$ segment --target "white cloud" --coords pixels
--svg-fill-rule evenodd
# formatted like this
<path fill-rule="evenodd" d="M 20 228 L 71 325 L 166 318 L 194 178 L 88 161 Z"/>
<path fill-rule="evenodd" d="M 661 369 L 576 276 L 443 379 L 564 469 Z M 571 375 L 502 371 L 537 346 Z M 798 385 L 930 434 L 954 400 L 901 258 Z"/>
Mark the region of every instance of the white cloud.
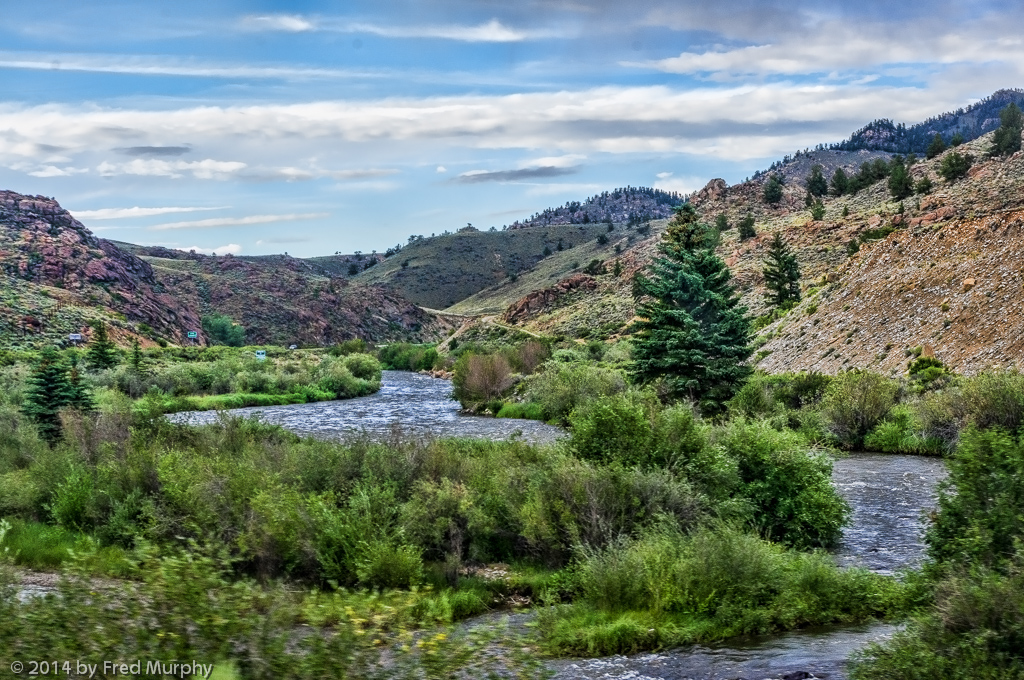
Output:
<path fill-rule="evenodd" d="M 219 161 L 212 159 L 206 159 L 199 161 L 169 161 L 157 159 L 135 159 L 129 162 L 119 163 L 101 162 L 96 169 L 102 176 L 130 175 L 153 176 L 161 176 L 173 178 L 183 177 L 186 172 L 198 179 L 210 179 L 225 180 L 238 175 L 239 172 L 247 167 L 247 163 L 236 161 Z"/>
<path fill-rule="evenodd" d="M 317 26 L 310 20 L 298 15 L 273 14 L 275 15 L 252 15 L 243 17 L 241 24 L 247 30 L 262 31 L 305 32 L 315 30 Z"/>
<path fill-rule="evenodd" d="M 175 248 L 175 249 L 187 252 L 194 251 L 198 253 L 224 255 L 230 254 L 235 255 L 242 251 L 242 246 L 234 243 L 215 248 L 204 248 L 199 246 L 181 247 Z"/>
<path fill-rule="evenodd" d="M 549 167 L 560 168 L 566 168 L 575 167 L 579 165 L 581 161 L 586 160 L 587 156 L 580 154 L 566 154 L 566 155 L 537 158 L 521 161 L 517 166 L 521 168 Z"/>
<path fill-rule="evenodd" d="M 655 176 L 659 179 L 666 179 L 672 176 L 674 174 L 671 172 L 660 172 Z"/>
<path fill-rule="evenodd" d="M 687 194 L 702 188 L 707 182 L 707 178 L 691 177 L 673 177 L 671 173 L 667 173 L 670 176 L 663 178 L 660 176 L 666 173 L 658 173 L 659 180 L 654 183 L 654 188 L 682 194 Z"/>
<path fill-rule="evenodd" d="M 436 169 L 436 173 L 441 174 L 446 173 L 448 169 L 443 166 L 439 165 Z"/>
<path fill-rule="evenodd" d="M 299 213 L 295 214 L 281 214 L 255 215 L 243 217 L 229 217 L 167 223 L 149 227 L 149 231 L 159 231 L 183 229 L 206 229 L 222 227 L 229 227 L 315 219 L 329 217 L 330 213 Z"/>
<path fill-rule="evenodd" d="M 27 173 L 28 175 L 41 178 L 64 177 L 87 173 L 88 169 L 73 168 L 71 167 L 59 168 L 51 164 L 40 169 L 33 171 Z"/>
<path fill-rule="evenodd" d="M 353 78 L 380 77 L 382 73 L 341 69 L 289 66 L 212 63 L 166 56 L 106 55 L 62 53 L 44 54 L 34 53 L 0 52 L 0 68 L 53 71 L 67 71 L 164 76 L 220 78 L 230 79 L 237 78 L 268 79 Z"/>
<path fill-rule="evenodd" d="M 80 220 L 104 220 L 130 218 L 138 218 L 168 214 L 196 212 L 201 211 L 211 211 L 227 209 L 231 206 L 203 207 L 155 207 L 145 208 L 136 206 L 129 208 L 108 208 L 80 211 L 73 211 L 73 215 Z"/>
<path fill-rule="evenodd" d="M 462 25 L 385 26 L 366 23 L 357 23 L 337 24 L 331 28 L 339 32 L 352 33 L 366 33 L 391 38 L 424 38 L 443 39 L 468 42 L 492 42 L 505 43 L 552 37 L 559 35 L 551 31 L 534 31 L 514 29 L 506 26 L 495 18 L 488 22 L 474 26 Z"/>

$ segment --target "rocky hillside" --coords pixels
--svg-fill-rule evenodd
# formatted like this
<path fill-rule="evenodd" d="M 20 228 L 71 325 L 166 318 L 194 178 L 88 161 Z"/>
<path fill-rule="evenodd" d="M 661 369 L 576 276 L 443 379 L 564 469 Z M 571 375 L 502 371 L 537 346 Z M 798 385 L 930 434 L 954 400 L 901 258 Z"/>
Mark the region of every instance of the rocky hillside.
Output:
<path fill-rule="evenodd" d="M 909 126 L 894 123 L 887 119 L 876 120 L 856 132 L 847 140 L 831 148 L 842 151 L 869 150 L 906 154 L 911 153 L 924 154 L 936 133 L 942 135 L 947 144 L 957 132 L 968 142 L 996 129 L 1000 125 L 999 112 L 1011 102 L 1024 107 L 1024 89 L 1004 89 L 968 107 L 942 114 L 915 125 Z"/>
<path fill-rule="evenodd" d="M 188 330 L 200 328 L 200 321 L 196 309 L 188 306 L 158 281 L 151 266 L 139 258 L 94 235 L 51 198 L 0 191 L 0 269 L 4 274 L 0 304 L 0 335 L 9 346 L 29 342 L 39 336 L 66 338 L 69 333 L 88 333 L 88 320 L 104 318 L 112 325 L 114 336 L 124 339 L 141 327 L 151 329 L 151 333 L 175 342 L 183 340 Z"/>
<path fill-rule="evenodd" d="M 684 197 L 676 193 L 645 187 L 635 187 L 627 186 L 593 196 L 581 202 L 577 201 L 568 202 L 563 206 L 546 209 L 523 221 L 517 221 L 507 228 L 514 229 L 562 224 L 587 224 L 594 222 L 637 224 L 671 216 L 673 208 L 684 203 Z"/>
<path fill-rule="evenodd" d="M 402 297 L 382 287 L 353 283 L 320 262 L 280 255 L 251 258 L 230 256 L 209 256 L 166 249 L 134 246 L 132 250 L 151 266 L 156 279 L 189 307 L 198 310 L 200 315 L 224 314 L 245 327 L 248 342 L 256 344 L 303 344 L 324 345 L 354 338 L 362 338 L 376 342 L 399 341 L 423 342 L 443 337 L 454 323 L 445 317 L 429 313 Z"/>
<path fill-rule="evenodd" d="M 326 344 L 357 337 L 379 342 L 394 340 L 424 341 L 443 337 L 455 321 L 429 313 L 382 287 L 351 283 L 331 269 L 347 266 L 342 255 L 337 262 L 316 262 L 281 256 L 259 258 L 211 257 L 158 248 L 147 248 L 98 239 L 51 198 L 0 191 L 0 338 L 7 347 L 32 347 L 44 342 L 67 341 L 68 333 L 90 334 L 89 322 L 100 318 L 110 326 L 114 340 L 126 345 L 135 336 L 145 344 L 161 341 L 184 344 L 188 331 L 196 330 L 202 343 L 201 317 L 211 314 L 225 314 L 246 327 L 248 342 Z"/>
<path fill-rule="evenodd" d="M 935 183 L 930 193 L 895 202 L 884 179 L 853 196 L 825 197 L 825 218 L 815 222 L 805 204 L 804 173 L 809 172 L 808 159 L 792 158 L 778 169 L 787 178 L 782 202 L 774 206 L 763 203 L 763 177 L 730 187 L 723 180 L 713 180 L 691 199 L 707 223 L 724 213 L 731 224 L 750 212 L 755 216 L 757 237 L 740 241 L 735 228 L 723 233 L 718 251 L 730 267 L 753 317 L 767 313 L 761 271 L 768 242 L 777 231 L 794 247 L 802 267 L 804 299 L 798 307 L 760 331 L 756 362 L 768 371 L 815 370 L 833 373 L 847 367 L 866 367 L 896 373 L 904 371 L 911 351 L 926 345 L 959 372 L 971 373 L 993 366 L 1015 366 L 1024 356 L 1024 316 L 1016 312 L 1024 306 L 1024 272 L 1020 265 L 1024 251 L 1024 151 L 1007 158 L 986 158 L 992 137 L 989 133 L 955 150 L 976 157 L 968 177 L 949 184 L 937 174 L 944 156 L 915 164 L 910 171 L 915 181 L 927 176 Z M 576 270 L 562 279 L 539 285 L 505 307 L 504 320 L 530 330 L 573 336 L 607 338 L 623 332 L 633 314 L 630 275 L 651 261 L 663 222 L 658 222 L 648 239 L 622 242 L 621 253 L 605 258 L 606 274 L 588 275 Z M 864 152 L 820 151 L 810 161 L 828 157 L 848 168 L 857 166 Z M 611 267 L 616 259 L 622 264 L 617 278 Z"/>

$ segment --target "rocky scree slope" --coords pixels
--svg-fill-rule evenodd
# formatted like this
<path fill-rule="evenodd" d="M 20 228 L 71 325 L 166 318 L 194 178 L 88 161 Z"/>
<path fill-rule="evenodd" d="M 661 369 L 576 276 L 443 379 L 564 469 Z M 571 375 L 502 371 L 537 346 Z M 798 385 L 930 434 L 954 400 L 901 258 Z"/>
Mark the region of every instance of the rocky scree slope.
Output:
<path fill-rule="evenodd" d="M 146 333 L 180 342 L 189 329 L 199 329 L 200 323 L 196 310 L 185 304 L 157 280 L 150 264 L 107 241 L 96 237 L 52 198 L 24 195 L 10 191 L 0 191 L 0 271 L 4 274 L 0 306 L 0 334 L 11 346 L 37 339 L 67 339 L 67 333 L 89 334 L 88 321 L 98 318 L 107 320 L 115 339 L 125 342 L 138 331 L 139 324 L 146 324 L 152 329 Z"/>

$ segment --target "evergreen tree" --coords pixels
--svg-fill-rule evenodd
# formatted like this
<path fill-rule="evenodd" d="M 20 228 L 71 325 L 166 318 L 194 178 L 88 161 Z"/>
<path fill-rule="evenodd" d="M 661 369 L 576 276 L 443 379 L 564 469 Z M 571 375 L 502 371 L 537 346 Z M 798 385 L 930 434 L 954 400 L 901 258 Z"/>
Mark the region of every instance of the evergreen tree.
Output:
<path fill-rule="evenodd" d="M 109 338 L 106 325 L 102 320 L 96 320 L 91 325 L 94 331 L 94 336 L 89 343 L 87 354 L 87 364 L 94 369 L 102 369 L 111 368 L 119 363 L 119 358 L 116 346 Z"/>
<path fill-rule="evenodd" d="M 620 259 L 616 259 L 613 270 L 613 276 L 618 277 L 622 274 L 623 270 L 623 266 Z"/>
<path fill-rule="evenodd" d="M 763 273 L 767 290 L 765 297 L 768 303 L 776 307 L 781 307 L 789 303 L 794 303 L 800 301 L 800 290 L 799 286 L 800 270 L 796 257 L 779 233 L 776 233 L 770 243 L 764 264 Z"/>
<path fill-rule="evenodd" d="M 721 212 L 716 218 L 715 225 L 716 229 L 720 232 L 724 232 L 730 229 L 731 227 L 725 214 Z"/>
<path fill-rule="evenodd" d="M 828 190 L 828 184 L 823 172 L 823 166 L 816 164 L 812 168 L 810 174 L 807 179 L 807 189 L 810 194 L 817 198 L 825 195 Z"/>
<path fill-rule="evenodd" d="M 749 214 L 738 222 L 738 233 L 740 240 L 745 240 L 756 236 L 755 224 L 755 220 L 752 214 L 748 213 Z"/>
<path fill-rule="evenodd" d="M 825 218 L 826 210 L 824 204 L 820 199 L 816 199 L 811 206 L 811 215 L 813 220 L 820 221 Z"/>
<path fill-rule="evenodd" d="M 888 188 L 893 198 L 897 200 L 901 200 L 913 194 L 914 190 L 914 184 L 911 175 L 900 158 L 900 160 L 894 159 L 892 165 L 888 181 Z"/>
<path fill-rule="evenodd" d="M 772 174 L 764 185 L 763 194 L 764 201 L 769 204 L 778 204 L 781 200 L 783 196 L 783 185 L 781 180 L 777 174 Z"/>
<path fill-rule="evenodd" d="M 77 352 L 72 351 L 70 355 L 68 378 L 69 384 L 71 388 L 71 399 L 69 406 L 83 412 L 89 412 L 94 411 L 96 407 L 89 387 L 83 382 L 81 374 L 79 370 L 79 358 Z"/>
<path fill-rule="evenodd" d="M 837 168 L 832 177 L 831 182 L 831 191 L 834 196 L 841 196 L 846 193 L 847 193 L 849 185 L 849 177 L 842 168 Z"/>
<path fill-rule="evenodd" d="M 36 423 L 41 435 L 51 443 L 60 436 L 61 430 L 59 412 L 73 404 L 77 396 L 68 376 L 68 371 L 57 351 L 52 348 L 47 348 L 41 354 L 38 362 L 32 373 L 27 379 L 22 412 Z"/>
<path fill-rule="evenodd" d="M 965 142 L 965 138 L 963 136 L 960 132 L 956 132 L 951 139 L 950 146 L 955 148 L 961 145 Z"/>
<path fill-rule="evenodd" d="M 933 139 L 929 145 L 926 152 L 926 158 L 931 160 L 946 150 L 946 145 L 940 133 L 936 133 Z"/>
<path fill-rule="evenodd" d="M 662 256 L 655 260 L 644 275 L 638 275 L 633 282 L 639 320 L 632 325 L 634 350 L 631 373 L 642 381 L 663 380 L 671 396 L 688 398 L 699 403 L 706 413 L 718 412 L 752 370 L 744 363 L 753 351 L 749 346 L 750 327 L 745 308 L 739 305 L 739 298 L 730 282 L 731 275 L 724 263 L 707 245 L 707 227 L 699 222 L 693 207 L 685 203 L 678 210 L 658 246 Z"/>
<path fill-rule="evenodd" d="M 943 158 L 938 172 L 947 182 L 951 183 L 967 175 L 974 159 L 970 154 L 962 154 L 956 151 L 952 151 Z"/>
<path fill-rule="evenodd" d="M 993 144 L 989 151 L 990 156 L 1008 155 L 1021 150 L 1021 136 L 1024 129 L 1024 115 L 1015 103 L 1011 103 L 1000 112 L 1001 125 L 996 131 L 993 138 Z"/>
<path fill-rule="evenodd" d="M 145 359 L 141 349 L 141 346 L 137 338 L 133 338 L 131 349 L 129 356 L 129 361 L 132 371 L 139 375 L 144 375 L 146 371 Z"/>

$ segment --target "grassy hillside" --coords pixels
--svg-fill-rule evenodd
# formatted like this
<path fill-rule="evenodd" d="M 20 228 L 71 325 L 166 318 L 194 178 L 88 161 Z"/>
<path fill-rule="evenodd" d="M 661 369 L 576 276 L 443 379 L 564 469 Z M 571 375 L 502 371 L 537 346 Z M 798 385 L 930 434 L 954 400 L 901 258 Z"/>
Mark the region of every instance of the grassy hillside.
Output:
<path fill-rule="evenodd" d="M 545 247 L 558 254 L 559 241 L 564 249 L 570 250 L 589 242 L 595 242 L 599 235 L 608 233 L 606 223 L 592 224 L 562 225 L 493 232 L 467 231 L 416 240 L 407 245 L 399 253 L 353 278 L 355 282 L 386 285 L 403 297 L 419 305 L 434 309 L 444 309 L 480 291 L 496 285 L 512 276 L 530 269 L 545 257 Z"/>

